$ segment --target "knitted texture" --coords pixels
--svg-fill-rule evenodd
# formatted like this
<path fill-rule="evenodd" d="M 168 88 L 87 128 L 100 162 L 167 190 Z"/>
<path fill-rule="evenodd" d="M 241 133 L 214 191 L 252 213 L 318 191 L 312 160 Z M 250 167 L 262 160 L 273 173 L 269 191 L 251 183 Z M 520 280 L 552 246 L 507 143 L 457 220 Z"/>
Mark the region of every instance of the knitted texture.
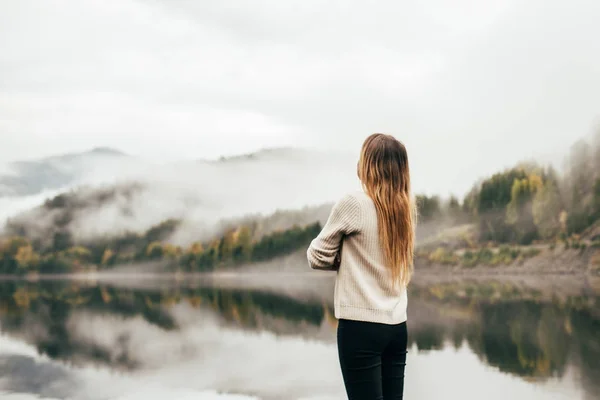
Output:
<path fill-rule="evenodd" d="M 336 318 L 390 324 L 398 324 L 407 321 L 407 298 L 406 287 L 399 283 L 393 286 L 391 270 L 385 265 L 383 251 L 379 241 L 377 214 L 375 206 L 370 197 L 363 192 L 356 192 L 345 196 L 334 205 L 327 221 L 321 232 L 311 243 L 307 251 L 307 258 L 310 267 L 317 270 L 335 270 L 337 274 L 334 292 L 334 309 Z M 336 256 L 341 250 L 341 261 L 337 269 L 334 264 Z"/>

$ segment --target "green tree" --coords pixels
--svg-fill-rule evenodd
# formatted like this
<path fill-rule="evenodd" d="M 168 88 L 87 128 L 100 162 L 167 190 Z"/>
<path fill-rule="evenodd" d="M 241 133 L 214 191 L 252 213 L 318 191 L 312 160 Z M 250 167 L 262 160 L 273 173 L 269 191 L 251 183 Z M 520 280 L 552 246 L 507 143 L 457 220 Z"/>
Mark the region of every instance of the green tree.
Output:
<path fill-rule="evenodd" d="M 592 140 L 593 164 L 593 179 L 600 179 L 600 127 L 598 127 L 595 132 Z"/>
<path fill-rule="evenodd" d="M 482 183 L 478 194 L 474 196 L 476 203 L 476 213 L 479 224 L 480 239 L 485 240 L 489 240 L 501 242 L 509 241 L 512 237 L 512 231 L 506 220 L 507 206 L 511 202 L 513 186 L 515 181 L 527 178 L 527 175 L 524 169 L 519 167 L 511 169 L 501 173 L 494 174 Z"/>
<path fill-rule="evenodd" d="M 465 196 L 462 203 L 462 210 L 464 214 L 469 215 L 474 217 L 477 216 L 477 210 L 478 206 L 480 189 L 480 185 L 475 185 Z"/>
<path fill-rule="evenodd" d="M 169 219 L 161 223 L 152 227 L 145 233 L 144 237 L 147 243 L 157 242 L 165 240 L 169 238 L 181 224 L 180 220 L 173 219 Z"/>
<path fill-rule="evenodd" d="M 68 231 L 64 230 L 55 233 L 53 237 L 52 250 L 56 252 L 64 251 L 73 246 L 73 239 L 71 233 Z"/>
<path fill-rule="evenodd" d="M 40 273 L 46 274 L 50 274 L 69 273 L 73 271 L 72 266 L 64 257 L 59 257 L 58 254 L 52 253 L 43 257 L 40 262 L 39 269 Z"/>
<path fill-rule="evenodd" d="M 524 244 L 529 244 L 537 236 L 537 230 L 532 209 L 532 202 L 534 194 L 542 187 L 542 181 L 540 177 L 535 174 L 525 178 L 514 180 L 511 192 L 511 200 L 507 206 L 506 216 L 507 222 L 511 227 L 513 239 Z"/>
<path fill-rule="evenodd" d="M 545 239 L 549 239 L 557 236 L 561 230 L 561 224 L 560 217 L 563 209 L 559 190 L 556 180 L 548 179 L 539 191 L 534 194 L 532 210 L 535 224 L 541 237 Z"/>
<path fill-rule="evenodd" d="M 234 249 L 236 246 L 236 235 L 234 230 L 228 230 L 223 236 L 220 240 L 219 245 L 219 259 L 224 262 L 232 262 L 234 254 Z"/>
<path fill-rule="evenodd" d="M 464 220 L 464 216 L 463 208 L 459 200 L 455 196 L 451 196 L 447 204 L 446 208 L 446 212 L 451 221 L 455 223 L 461 222 Z"/>
<path fill-rule="evenodd" d="M 151 260 L 156 260 L 161 259 L 165 256 L 165 251 L 162 244 L 158 241 L 154 241 L 149 244 L 146 249 L 146 254 L 147 258 Z"/>
<path fill-rule="evenodd" d="M 215 268 L 219 261 L 219 250 L 220 240 L 213 240 L 207 248 L 199 255 L 197 259 L 197 263 L 199 268 L 204 271 L 211 270 Z"/>
<path fill-rule="evenodd" d="M 593 198 L 593 216 L 595 220 L 596 220 L 600 219 L 600 178 L 598 178 L 595 183 L 594 187 Z"/>
<path fill-rule="evenodd" d="M 594 175 L 592 155 L 592 150 L 590 144 L 584 140 L 580 140 L 573 145 L 570 152 L 567 175 L 565 181 L 570 193 L 568 198 L 571 210 L 576 214 L 583 212 L 587 209 L 590 204 L 590 197 L 594 181 Z"/>
<path fill-rule="evenodd" d="M 416 198 L 417 207 L 419 211 L 420 220 L 424 222 L 432 220 L 441 216 L 441 202 L 439 197 L 435 196 L 417 195 Z"/>
<path fill-rule="evenodd" d="M 203 245 L 199 242 L 194 242 L 190 247 L 182 256 L 180 262 L 180 266 L 186 271 L 193 271 L 198 269 L 198 259 L 202 254 L 204 250 Z"/>
<path fill-rule="evenodd" d="M 239 262 L 245 262 L 250 260 L 252 255 L 252 234 L 250 230 L 247 226 L 242 226 L 237 232 L 236 246 L 234 250 L 234 259 Z"/>

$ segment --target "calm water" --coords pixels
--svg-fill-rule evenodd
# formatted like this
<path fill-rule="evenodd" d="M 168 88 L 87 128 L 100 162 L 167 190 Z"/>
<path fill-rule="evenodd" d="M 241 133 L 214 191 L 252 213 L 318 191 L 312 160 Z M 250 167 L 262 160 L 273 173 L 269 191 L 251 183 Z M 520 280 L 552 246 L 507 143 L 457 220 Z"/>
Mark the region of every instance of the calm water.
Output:
<path fill-rule="evenodd" d="M 332 280 L 319 274 L 306 279 L 286 275 L 218 282 L 188 281 L 184 284 L 171 281 L 121 280 L 96 282 L 0 282 L 0 399 L 119 399 L 344 399 L 344 394 L 338 366 L 335 338 L 336 320 L 332 317 Z M 600 297 L 593 285 L 558 282 L 552 285 L 500 281 L 456 282 L 414 285 L 409 296 L 409 332 L 410 349 L 407 368 L 406 399 L 600 399 Z"/>

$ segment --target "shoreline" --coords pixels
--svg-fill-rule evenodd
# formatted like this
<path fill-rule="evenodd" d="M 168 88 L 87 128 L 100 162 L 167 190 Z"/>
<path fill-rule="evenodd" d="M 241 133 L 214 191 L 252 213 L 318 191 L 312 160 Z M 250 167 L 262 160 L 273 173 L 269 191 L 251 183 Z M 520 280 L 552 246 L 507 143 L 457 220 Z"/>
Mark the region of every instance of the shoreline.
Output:
<path fill-rule="evenodd" d="M 150 290 L 211 289 L 241 291 L 253 291 L 283 295 L 302 301 L 310 301 L 329 305 L 334 297 L 335 273 L 329 272 L 307 270 L 303 271 L 222 271 L 218 272 L 185 274 L 147 272 L 138 274 L 113 272 L 83 273 L 27 277 L 0 275 L 0 283 L 12 282 L 17 285 L 33 285 L 53 282 L 70 284 L 79 287 L 108 287 L 138 290 Z M 536 298 L 554 299 L 575 296 L 600 295 L 600 275 L 589 274 L 582 271 L 566 273 L 547 273 L 543 275 L 524 270 L 519 273 L 510 273 L 492 268 L 478 272 L 468 270 L 458 274 L 446 268 L 444 273 L 431 269 L 418 270 L 409 286 L 409 291 L 426 292 L 437 299 L 441 292 L 464 298 L 468 292 L 479 287 L 492 288 L 494 292 L 509 289 L 532 294 Z"/>
<path fill-rule="evenodd" d="M 22 275 L 0 274 L 0 281 L 27 281 L 31 282 L 40 281 L 89 280 L 111 280 L 117 278 L 123 280 L 170 280 L 183 282 L 193 280 L 211 281 L 216 280 L 233 280 L 272 277 L 282 278 L 289 277 L 308 278 L 306 279 L 334 278 L 334 273 L 330 271 L 288 271 L 256 270 L 249 271 L 229 271 L 185 273 L 169 272 L 114 272 L 110 271 L 94 272 L 82 272 L 66 274 L 42 274 Z M 530 277 L 581 277 L 600 278 L 600 272 L 577 269 L 559 269 L 541 270 L 516 266 L 479 266 L 471 268 L 440 265 L 433 265 L 423 268 L 416 267 L 414 279 L 424 278 L 429 280 L 433 278 L 448 279 L 459 276 L 465 278 Z"/>
<path fill-rule="evenodd" d="M 304 251 L 297 251 L 282 258 L 238 267 L 225 267 L 221 270 L 202 272 L 186 272 L 149 270 L 144 266 L 135 264 L 118 266 L 110 270 L 96 271 L 86 271 L 56 274 L 44 274 L 34 273 L 22 275 L 0 274 L 0 281 L 21 281 L 34 282 L 38 281 L 123 282 L 139 281 L 137 282 L 210 283 L 245 281 L 258 281 L 263 282 L 275 279 L 281 282 L 290 282 L 295 278 L 314 280 L 329 277 L 333 279 L 335 273 L 328 271 L 313 271 L 306 264 Z M 414 281 L 444 281 L 459 277 L 463 279 L 536 278 L 548 278 L 552 280 L 568 277 L 575 278 L 600 278 L 600 250 L 596 248 L 576 249 L 554 248 L 536 246 L 540 251 L 536 255 L 526 258 L 520 258 L 507 263 L 465 265 L 458 263 L 446 263 L 437 261 L 427 257 L 416 255 Z"/>

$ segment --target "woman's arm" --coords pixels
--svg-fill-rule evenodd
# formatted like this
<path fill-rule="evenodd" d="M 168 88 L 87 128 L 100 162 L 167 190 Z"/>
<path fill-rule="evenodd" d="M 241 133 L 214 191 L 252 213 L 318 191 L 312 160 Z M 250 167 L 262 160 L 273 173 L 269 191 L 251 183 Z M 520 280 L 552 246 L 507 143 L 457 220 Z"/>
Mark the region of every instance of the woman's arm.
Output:
<path fill-rule="evenodd" d="M 334 205 L 327 221 L 321 232 L 311 243 L 307 251 L 307 257 L 309 265 L 312 269 L 325 270 L 336 270 L 339 266 L 339 259 L 336 264 L 336 258 L 340 257 L 341 244 L 344 236 L 358 232 L 359 224 L 359 207 L 355 198 L 348 194 Z"/>

